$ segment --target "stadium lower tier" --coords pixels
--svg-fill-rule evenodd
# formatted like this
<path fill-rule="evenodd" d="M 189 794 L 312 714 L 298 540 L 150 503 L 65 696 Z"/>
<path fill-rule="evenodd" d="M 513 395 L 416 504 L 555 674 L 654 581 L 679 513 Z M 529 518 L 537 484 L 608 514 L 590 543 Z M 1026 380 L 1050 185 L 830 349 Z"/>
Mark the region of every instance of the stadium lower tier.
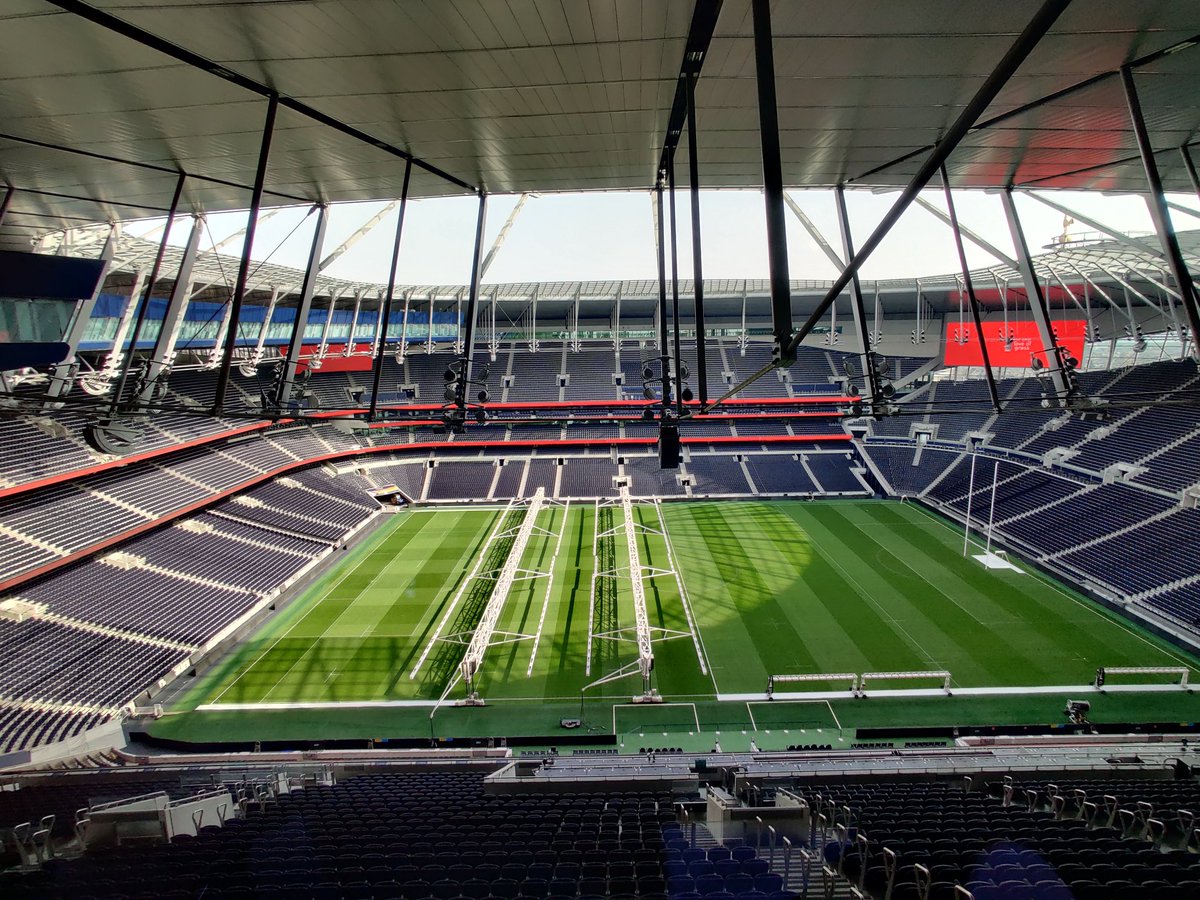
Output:
<path fill-rule="evenodd" d="M 803 453 L 720 454 L 715 448 L 698 447 L 677 473 L 658 470 L 656 457 L 602 455 L 454 457 L 410 456 L 347 462 L 339 472 L 328 468 L 290 471 L 163 527 L 148 511 L 136 530 L 146 534 L 117 545 L 102 541 L 103 553 L 73 555 L 42 540 L 4 538 L 20 551 L 57 567 L 52 575 L 24 580 L 0 598 L 10 615 L 0 620 L 0 702 L 0 752 L 23 749 L 71 735 L 88 723 L 111 718 L 135 701 L 149 702 L 166 679 L 207 653 L 241 623 L 262 614 L 293 581 L 326 558 L 382 510 L 374 495 L 388 496 L 398 484 L 412 500 L 459 502 L 529 496 L 540 486 L 552 496 L 591 499 L 610 495 L 619 482 L 646 496 L 756 495 L 751 467 L 777 463 L 793 472 L 765 483 L 761 493 L 866 496 L 870 490 L 852 451 L 812 445 Z M 81 545 L 97 526 L 84 523 L 76 507 L 44 511 L 43 527 L 80 534 Z M 727 460 L 725 481 L 700 481 L 709 461 Z M 88 495 L 73 486 L 62 490 Z"/>
<path fill-rule="evenodd" d="M 818 897 L 912 900 L 1187 900 L 1200 892 L 1200 861 L 1189 828 L 1200 792 L 1189 770 L 1157 768 L 1109 776 L 1061 765 L 1050 775 L 1020 769 L 979 779 L 949 773 L 918 778 L 872 775 L 849 759 L 840 773 L 802 774 L 746 755 L 719 754 L 700 760 L 713 766 L 606 765 L 602 757 L 444 763 L 440 769 L 382 765 L 364 774 L 345 764 L 285 771 L 209 767 L 186 770 L 189 786 L 173 771 L 29 774 L 0 804 L 0 826 L 38 820 L 54 823 L 38 846 L 62 845 L 72 822 L 79 841 L 70 857 L 0 873 L 0 890 L 8 898 L 89 898 L 312 897 L 319 900 L 581 898 L 803 900 Z M 147 830 L 135 842 L 106 841 L 106 813 L 132 812 L 139 799 L 204 803 L 201 791 L 225 801 L 224 812 L 202 827 L 176 829 L 169 842 Z M 20 836 L 7 861 L 36 845 Z"/>
<path fill-rule="evenodd" d="M 6 680 L 4 750 L 27 749 L 157 700 L 170 678 L 208 661 L 265 616 L 267 626 L 201 679 L 235 668 L 234 684 L 207 697 L 194 690 L 182 704 L 192 710 L 152 727 L 165 737 L 210 740 L 209 721 L 229 725 L 240 717 L 237 703 L 256 707 L 244 719 L 281 724 L 261 737 L 289 740 L 412 736 L 460 669 L 456 653 L 473 636 L 493 585 L 484 579 L 441 621 L 455 579 L 470 571 L 499 514 L 467 501 L 514 502 L 540 492 L 560 503 L 544 527 L 562 537 L 536 539 L 539 557 L 522 563 L 530 577 L 504 602 L 497 632 L 513 646 L 485 651 L 512 675 L 496 682 L 495 663 L 483 669 L 477 686 L 508 711 L 502 726 L 491 709 L 438 711 L 432 733 L 450 737 L 545 735 L 582 700 L 599 704 L 590 730 L 617 736 L 645 713 L 613 710 L 636 693 L 636 679 L 589 691 L 588 685 L 638 661 L 628 555 L 609 562 L 626 575 L 596 578 L 597 502 L 625 484 L 646 501 L 636 505 L 642 572 L 654 642 L 655 690 L 672 702 L 664 729 L 704 744 L 724 718 L 755 730 L 763 713 L 754 707 L 771 676 L 949 671 L 953 689 L 1085 686 L 1098 666 L 1191 664 L 1192 658 L 1122 623 L 1116 630 L 1139 634 L 1131 648 L 1101 641 L 1084 653 L 1071 635 L 1113 630 L 1114 616 L 1056 585 L 1046 595 L 1072 596 L 1065 609 L 1090 611 L 1082 623 L 1023 604 L 1020 591 L 977 609 L 978 579 L 1012 578 L 1046 587 L 1040 574 L 1002 575 L 968 558 L 960 575 L 938 586 L 961 534 L 918 508 L 850 501 L 874 483 L 854 451 L 816 447 L 800 452 L 723 453 L 714 447 L 688 449 L 679 471 L 660 470 L 654 457 L 584 454 L 498 458 L 484 450 L 458 457 L 371 459 L 283 476 L 201 513 L 23 587 L 6 599 L 22 620 L 0 623 Z M 998 722 L 1053 722 L 1057 700 L 1011 700 L 1005 710 L 981 696 L 973 707 Z M 846 734 L 841 713 L 808 705 L 802 715 L 783 717 L 780 736 Z M 1184 698 L 1164 695 L 1142 715 L 1124 701 L 1113 704 L 1111 721 L 1189 720 Z M 929 674 L 889 694 L 892 702 L 925 704 L 939 679 Z M 373 496 L 397 496 L 462 508 L 383 512 Z M 368 592 L 308 610 L 313 597 L 342 579 Z M 845 501 L 785 503 L 699 502 L 702 498 L 829 497 L 840 488 Z M 370 536 L 351 555 L 369 561 L 361 572 L 338 563 L 347 536 L 366 526 Z M 268 637 L 279 643 L 269 661 L 246 657 Z M 299 585 L 311 585 L 305 596 L 274 616 L 272 608 L 295 594 Z M 387 703 L 387 729 L 361 705 Z M 810 685 L 815 693 L 845 691 L 833 678 Z M 417 640 L 439 626 L 458 641 Z M 1046 659 L 1073 659 L 1071 667 L 1047 667 Z M 552 631 L 565 614 L 565 632 Z"/>

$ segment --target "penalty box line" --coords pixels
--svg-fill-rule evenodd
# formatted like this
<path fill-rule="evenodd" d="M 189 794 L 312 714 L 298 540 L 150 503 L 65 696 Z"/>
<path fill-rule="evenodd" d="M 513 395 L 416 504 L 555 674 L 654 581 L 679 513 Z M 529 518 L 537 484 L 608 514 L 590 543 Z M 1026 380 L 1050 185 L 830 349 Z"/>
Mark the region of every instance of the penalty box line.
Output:
<path fill-rule="evenodd" d="M 758 705 L 776 706 L 781 705 L 819 705 L 823 703 L 827 708 L 840 736 L 844 736 L 844 730 L 829 700 L 825 699 L 781 699 L 779 700 L 749 700 L 745 703 L 752 727 L 756 733 L 760 730 L 755 719 L 752 707 Z"/>
<path fill-rule="evenodd" d="M 698 711 L 695 702 L 663 702 L 661 703 L 623 703 L 613 704 L 612 711 L 613 724 L 612 731 L 613 735 L 619 735 L 617 728 L 617 712 L 618 708 L 659 709 L 667 707 L 691 707 L 697 733 L 702 732 L 698 715 Z"/>

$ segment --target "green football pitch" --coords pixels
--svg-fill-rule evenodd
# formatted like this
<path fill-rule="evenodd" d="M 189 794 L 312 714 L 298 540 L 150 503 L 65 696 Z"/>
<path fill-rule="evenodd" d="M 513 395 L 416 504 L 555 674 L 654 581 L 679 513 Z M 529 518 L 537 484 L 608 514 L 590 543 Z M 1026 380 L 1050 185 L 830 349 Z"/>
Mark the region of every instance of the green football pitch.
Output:
<path fill-rule="evenodd" d="M 498 642 L 486 651 L 476 686 L 487 707 L 459 708 L 464 686 L 454 685 L 433 718 L 430 710 L 454 677 L 494 581 L 467 575 L 500 567 L 512 541 L 494 540 L 481 558 L 489 535 L 517 523 L 521 513 L 494 508 L 414 509 L 396 514 L 251 638 L 201 677 L 154 731 L 167 737 L 218 740 L 223 734 L 306 737 L 548 734 L 561 718 L 583 715 L 593 732 L 632 734 L 774 733 L 786 743 L 869 725 L 1055 722 L 1066 694 L 1014 691 L 976 694 L 972 689 L 1083 687 L 1100 666 L 1195 666 L 1194 658 L 1031 569 L 990 569 L 962 553 L 962 532 L 919 506 L 886 501 L 637 503 L 637 547 L 642 566 L 679 571 L 644 580 L 648 625 L 665 638 L 654 643 L 654 686 L 666 702 L 649 708 L 625 705 L 642 687 L 638 676 L 587 687 L 638 658 L 635 641 L 589 637 L 596 632 L 629 636 L 636 615 L 629 577 L 593 579 L 598 549 L 604 570 L 628 566 L 622 511 L 583 503 L 544 509 L 518 568 L 547 575 L 516 580 L 495 624 Z M 890 689 L 935 687 L 936 679 L 878 683 L 870 701 L 814 699 L 813 694 L 845 689 L 846 683 L 815 682 L 781 685 L 772 704 L 763 697 L 769 676 L 838 673 L 949 671 L 954 697 L 917 698 Z M 1097 696 L 1097 712 L 1118 721 L 1199 719 L 1188 691 Z M 595 540 L 598 530 L 617 529 L 616 540 Z"/>

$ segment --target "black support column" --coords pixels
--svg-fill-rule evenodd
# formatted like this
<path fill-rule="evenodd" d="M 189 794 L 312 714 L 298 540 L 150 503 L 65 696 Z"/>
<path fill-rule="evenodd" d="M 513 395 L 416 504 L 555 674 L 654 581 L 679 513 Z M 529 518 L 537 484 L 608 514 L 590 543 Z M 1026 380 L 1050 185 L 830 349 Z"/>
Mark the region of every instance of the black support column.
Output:
<path fill-rule="evenodd" d="M 768 255 L 773 330 L 777 357 L 784 362 L 794 359 L 795 347 L 788 348 L 793 326 L 791 308 L 790 280 L 786 238 L 786 220 L 773 53 L 773 39 L 769 0 L 752 0 L 755 57 Z"/>
<path fill-rule="evenodd" d="M 669 230 L 671 269 L 672 315 L 673 329 L 673 353 L 675 372 L 677 413 L 682 416 L 684 409 L 682 375 L 679 294 L 679 281 L 677 235 L 676 188 L 673 159 L 668 159 L 667 166 L 669 213 Z M 664 383 L 667 376 L 664 371 Z"/>
<path fill-rule="evenodd" d="M 849 284 L 852 308 L 852 316 L 861 346 L 860 364 L 862 368 L 864 383 L 868 398 L 873 405 L 882 401 L 869 335 L 866 322 L 860 280 L 856 271 Z M 839 228 L 842 241 L 844 257 L 848 260 L 853 258 L 854 252 L 853 238 L 851 233 L 845 199 L 844 185 L 839 185 L 834 189 Z"/>
<path fill-rule="evenodd" d="M 292 398 L 292 393 L 315 290 L 315 282 L 320 270 L 320 263 L 328 221 L 328 209 L 324 206 L 320 206 L 304 276 L 286 356 L 277 386 L 275 405 L 277 411 L 285 412 Z M 263 323 L 264 335 L 270 324 L 269 320 Z"/>
<path fill-rule="evenodd" d="M 114 389 L 109 410 L 110 415 L 116 414 L 122 404 L 122 400 L 138 342 L 145 323 L 152 294 L 157 285 L 162 264 L 187 177 L 185 173 L 180 171 L 158 249 L 141 298 L 131 295 L 129 303 L 140 304 L 130 338 L 128 353 L 121 347 L 113 347 L 114 352 L 123 354 L 120 376 Z"/>
<path fill-rule="evenodd" d="M 947 204 L 951 227 L 966 291 L 971 310 L 977 338 L 980 346 L 991 403 L 996 412 L 1001 411 L 995 379 L 990 360 L 990 356 L 983 331 L 979 304 L 965 255 L 965 250 L 953 200 L 948 175 L 944 165 L 940 167 L 940 175 Z"/>
<path fill-rule="evenodd" d="M 466 316 L 466 330 L 456 403 L 459 409 L 465 412 L 467 405 L 467 398 L 471 385 L 476 327 L 479 291 L 482 274 L 483 240 L 486 221 L 486 211 L 487 199 L 485 194 L 481 192 L 478 197 L 478 211 Z M 429 325 L 431 335 L 433 326 L 432 308 Z"/>
<path fill-rule="evenodd" d="M 279 95 L 272 93 L 269 97 L 252 195 L 242 253 L 233 295 L 230 300 L 230 322 L 226 334 L 223 354 L 217 380 L 212 415 L 219 416 L 224 412 L 224 405 L 237 338 L 241 310 L 247 290 L 253 243 L 264 190 L 266 173 L 279 101 Z"/>
<path fill-rule="evenodd" d="M 659 329 L 660 333 L 659 348 L 660 373 L 662 380 L 662 397 L 664 408 L 669 407 L 671 399 L 671 388 L 669 376 L 669 336 L 667 298 L 664 197 L 664 180 L 666 176 L 663 171 L 655 189 L 655 198 L 657 206 L 657 258 L 659 285 Z"/>
<path fill-rule="evenodd" d="M 1194 356 L 1200 357 L 1200 311 L 1191 275 L 1183 258 L 1167 208 L 1161 179 L 1144 119 L 1132 71 L 1129 67 L 1123 67 L 1120 72 L 1130 116 L 1149 188 L 1146 203 L 1170 270 L 1180 294 L 1182 303 L 1189 322 Z"/>
<path fill-rule="evenodd" d="M 695 94 L 695 83 L 699 72 L 689 74 L 686 79 L 687 93 L 690 186 L 694 296 L 694 312 L 697 348 L 697 370 L 696 375 L 699 401 L 702 406 L 707 404 L 706 336 L 705 331 L 701 227 Z"/>
<path fill-rule="evenodd" d="M 412 165 L 410 160 L 405 166 L 397 223 L 386 291 L 380 314 L 379 337 L 374 364 L 371 398 L 368 421 L 374 421 L 376 417 L 389 322 L 395 286 L 397 268 L 406 211 Z"/>

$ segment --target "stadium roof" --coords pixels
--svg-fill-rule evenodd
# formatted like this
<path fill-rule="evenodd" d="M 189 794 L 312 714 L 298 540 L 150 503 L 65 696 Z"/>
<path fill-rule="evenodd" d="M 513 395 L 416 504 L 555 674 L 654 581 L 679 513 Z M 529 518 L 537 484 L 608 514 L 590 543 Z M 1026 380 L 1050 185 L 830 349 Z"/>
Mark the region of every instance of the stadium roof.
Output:
<path fill-rule="evenodd" d="M 88 221 L 151 216 L 168 208 L 180 168 L 189 172 L 183 208 L 204 211 L 247 207 L 270 90 L 283 97 L 270 157 L 266 203 L 378 199 L 398 196 L 407 153 L 430 165 L 413 169 L 412 196 L 439 196 L 477 187 L 492 193 L 649 188 L 654 182 L 695 6 L 693 0 L 286 0 L 256 3 L 179 0 L 0 0 L 5 52 L 0 61 L 0 178 L 19 189 L 0 237 L 0 247 L 24 247 L 38 233 Z M 886 189 L 903 185 L 1034 14 L 1036 0 L 995 3 L 782 0 L 773 4 L 776 73 L 784 179 L 789 187 L 852 185 Z M 1200 135 L 1200 5 L 1193 0 L 1076 0 L 1011 79 L 947 164 L 955 186 L 1144 190 L 1145 184 L 1117 69 L 1131 63 L 1167 190 L 1190 189 L 1179 148 Z M 762 184 L 750 0 L 725 0 L 697 85 L 699 169 L 704 187 L 754 187 Z"/>
<path fill-rule="evenodd" d="M 1127 236 L 1120 242 L 1091 232 L 1045 251 L 1032 258 L 1034 269 L 1048 287 L 1064 280 L 1080 294 L 1085 276 L 1120 293 L 1115 277 L 1124 277 L 1150 291 L 1154 298 L 1132 295 L 1131 306 L 1156 306 L 1162 295 L 1165 262 L 1152 246 L 1146 249 L 1137 246 L 1149 237 Z M 539 298 L 540 315 L 550 319 L 577 305 L 582 318 L 608 319 L 618 297 L 626 314 L 653 317 L 659 295 L 658 280 L 628 280 L 484 283 L 480 293 L 486 300 L 516 305 L 523 310 L 534 297 Z M 863 281 L 867 293 L 878 292 L 883 313 L 911 314 L 919 303 L 941 315 L 959 310 L 962 287 L 958 273 Z M 705 279 L 705 296 L 714 319 L 740 317 L 742 296 L 755 301 L 752 315 L 759 319 L 768 312 L 759 302 L 769 296 L 768 279 Z M 257 264 L 249 284 L 248 303 L 264 305 L 275 291 L 278 303 L 286 307 L 297 303 L 305 271 L 267 261 Z M 971 270 L 982 306 L 998 310 L 1004 306 L 995 287 L 1011 283 L 1016 290 L 1006 301 L 1015 308 L 1025 303 L 1019 271 L 1006 261 Z M 365 309 L 378 308 L 386 285 L 376 281 L 354 281 L 321 274 L 314 280 L 316 298 L 337 297 L 349 305 L 359 296 Z M 212 288 L 211 298 L 223 302 L 230 290 L 229 277 L 237 265 L 236 257 L 207 252 L 198 256 L 191 274 L 200 294 Z M 158 250 L 158 242 L 126 234 L 119 234 L 112 268 L 121 273 L 148 272 Z M 446 284 L 396 284 L 395 297 L 409 297 L 418 307 L 433 302 L 446 309 L 455 309 L 469 291 L 468 283 Z M 93 259 L 111 230 L 104 224 L 74 230 L 71 244 L 50 238 L 45 251 Z M 832 281 L 794 279 L 790 283 L 794 313 L 810 315 L 820 297 L 831 287 Z M 1200 229 L 1177 233 L 1185 259 L 1194 266 L 1200 263 Z M 167 247 L 165 271 L 178 271 L 183 249 Z M 681 296 L 693 296 L 693 281 L 680 279 Z M 682 310 L 683 321 L 692 321 L 692 310 Z M 160 282 L 160 292 L 172 281 L 169 277 Z M 1170 327 L 1165 317 L 1154 325 Z"/>

